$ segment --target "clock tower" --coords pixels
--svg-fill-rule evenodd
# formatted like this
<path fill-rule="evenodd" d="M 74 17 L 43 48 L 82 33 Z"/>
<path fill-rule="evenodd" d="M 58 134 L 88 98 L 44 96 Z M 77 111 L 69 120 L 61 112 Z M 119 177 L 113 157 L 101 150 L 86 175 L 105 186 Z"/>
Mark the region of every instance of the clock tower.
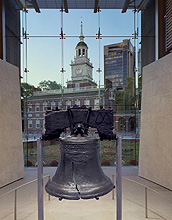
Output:
<path fill-rule="evenodd" d="M 71 67 L 71 72 L 72 74 L 71 79 L 72 80 L 67 82 L 67 88 L 74 88 L 85 87 L 90 86 L 97 87 L 97 84 L 93 81 L 92 74 L 93 67 L 91 61 L 90 63 L 90 59 L 88 57 L 88 47 L 86 43 L 84 41 L 83 29 L 82 20 L 81 23 L 81 32 L 79 38 L 80 40 L 76 46 L 75 51 L 76 49 L 76 55 L 73 62 L 72 60 L 70 65 Z"/>

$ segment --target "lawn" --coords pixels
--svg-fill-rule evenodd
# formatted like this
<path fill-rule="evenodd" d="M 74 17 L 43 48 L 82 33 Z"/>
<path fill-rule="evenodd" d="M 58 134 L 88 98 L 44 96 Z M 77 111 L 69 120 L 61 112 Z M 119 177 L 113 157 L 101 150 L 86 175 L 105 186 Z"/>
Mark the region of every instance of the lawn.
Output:
<path fill-rule="evenodd" d="M 135 140 L 123 140 L 122 143 L 122 155 L 123 165 L 134 165 L 137 163 L 138 159 L 138 155 L 139 141 L 135 142 Z M 116 155 L 115 148 L 115 142 L 113 141 L 103 141 L 99 142 L 100 157 L 102 165 L 107 165 L 114 166 L 115 164 L 115 159 Z M 59 162 L 59 142 L 48 144 L 45 141 L 43 148 L 43 156 L 44 166 L 50 166 L 51 161 L 55 160 Z M 29 145 L 28 152 L 28 160 L 32 162 L 32 166 L 35 166 L 37 162 L 37 150 L 36 143 L 32 144 L 34 145 Z M 24 150 L 25 162 L 27 159 L 27 146 L 25 143 Z"/>

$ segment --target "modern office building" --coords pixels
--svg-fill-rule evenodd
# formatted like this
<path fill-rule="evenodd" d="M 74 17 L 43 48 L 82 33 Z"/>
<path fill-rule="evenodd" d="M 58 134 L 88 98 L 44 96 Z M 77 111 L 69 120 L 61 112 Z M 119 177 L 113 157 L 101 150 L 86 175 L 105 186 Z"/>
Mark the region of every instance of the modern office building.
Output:
<path fill-rule="evenodd" d="M 123 89 L 126 85 L 126 77 L 133 77 L 134 67 L 134 48 L 130 41 L 131 40 L 123 40 L 123 42 L 118 43 L 104 46 L 104 79 L 108 79 L 112 81 L 112 86 L 118 90 L 119 89 Z"/>

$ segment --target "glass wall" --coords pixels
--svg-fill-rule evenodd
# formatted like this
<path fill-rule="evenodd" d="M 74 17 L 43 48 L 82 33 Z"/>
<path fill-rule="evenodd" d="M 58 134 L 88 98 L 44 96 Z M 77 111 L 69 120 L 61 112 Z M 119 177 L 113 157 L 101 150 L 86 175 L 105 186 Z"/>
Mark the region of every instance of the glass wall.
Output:
<path fill-rule="evenodd" d="M 122 137 L 122 152 L 123 165 L 138 165 L 139 141 L 139 124 L 141 88 L 140 87 L 141 74 L 138 63 L 138 56 L 140 49 L 140 13 L 128 10 L 126 14 L 122 14 L 120 10 L 103 10 L 95 14 L 90 10 L 70 10 L 69 15 L 62 11 L 48 10 L 42 10 L 40 14 L 36 14 L 34 10 L 27 11 L 21 13 L 22 26 L 21 24 L 22 58 L 21 72 L 23 73 L 22 86 L 23 90 L 22 97 L 23 138 L 25 161 L 26 166 L 37 166 L 37 150 L 36 143 L 37 139 L 45 130 L 45 117 L 47 110 L 57 110 L 61 109 L 66 110 L 74 105 L 79 107 L 82 106 L 90 107 L 94 110 L 98 110 L 102 105 L 105 109 L 109 107 L 113 110 L 113 120 L 114 128 L 117 134 Z M 99 141 L 101 164 L 105 166 L 115 166 L 115 145 L 114 141 Z M 50 166 L 57 165 L 59 161 L 59 141 L 48 141 L 44 143 L 44 166 Z M 97 131 L 90 127 L 88 135 L 98 137 Z M 70 129 L 68 128 L 60 135 L 65 136 L 70 135 Z"/>

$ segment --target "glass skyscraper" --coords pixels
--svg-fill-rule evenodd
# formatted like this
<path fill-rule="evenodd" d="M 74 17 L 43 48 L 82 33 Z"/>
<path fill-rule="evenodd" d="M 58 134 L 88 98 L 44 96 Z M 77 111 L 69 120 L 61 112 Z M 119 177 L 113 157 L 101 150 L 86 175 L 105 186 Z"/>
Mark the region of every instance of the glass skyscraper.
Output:
<path fill-rule="evenodd" d="M 123 42 L 104 46 L 104 79 L 108 79 L 113 82 L 112 83 L 112 87 L 118 89 L 123 89 L 126 85 L 126 77 L 133 77 L 134 69 L 134 48 L 130 41 L 131 40 L 123 40 Z"/>

